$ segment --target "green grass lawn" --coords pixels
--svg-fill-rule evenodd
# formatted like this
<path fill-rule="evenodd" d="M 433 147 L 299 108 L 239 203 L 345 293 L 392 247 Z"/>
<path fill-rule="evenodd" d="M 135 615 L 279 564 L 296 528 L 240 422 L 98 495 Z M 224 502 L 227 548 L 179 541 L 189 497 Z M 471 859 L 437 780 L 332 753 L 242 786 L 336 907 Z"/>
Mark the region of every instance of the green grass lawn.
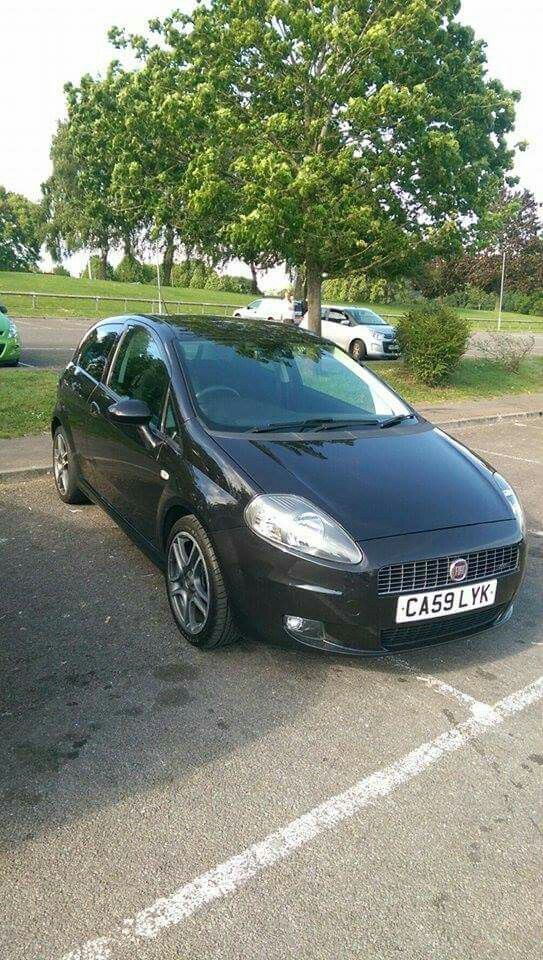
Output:
<path fill-rule="evenodd" d="M 369 364 L 368 366 L 384 379 L 407 400 L 415 405 L 451 402 L 504 396 L 508 394 L 525 393 L 534 393 L 543 391 L 543 357 L 532 357 L 522 363 L 518 373 L 511 373 L 491 360 L 464 358 L 450 380 L 446 385 L 430 387 L 418 383 L 410 374 L 402 362 L 392 362 Z"/>
<path fill-rule="evenodd" d="M 85 278 L 61 277 L 37 273 L 0 272 L 0 302 L 4 302 L 12 316 L 61 317 L 79 317 L 91 319 L 126 312 L 152 312 L 158 310 L 157 289 L 155 285 L 145 284 L 120 283 L 113 281 L 89 280 Z M 162 290 L 164 300 L 171 303 L 168 307 L 169 312 L 184 311 L 188 308 L 174 304 L 184 302 L 192 304 L 197 312 L 214 313 L 231 313 L 235 307 L 249 302 L 253 297 L 248 295 L 227 293 L 204 289 L 169 287 Z M 502 330 L 543 332 L 543 317 L 534 317 L 504 312 Z M 473 330 L 495 330 L 497 323 L 496 311 L 458 310 L 462 315 L 473 318 Z M 401 305 L 369 304 L 360 304 L 392 318 L 401 315 L 407 308 Z M 98 302 L 92 299 L 79 301 L 68 299 L 70 294 L 91 297 L 111 297 L 116 299 Z M 26 296 L 4 295 L 6 290 L 37 294 L 35 301 Z M 39 293 L 59 294 L 63 299 L 40 298 Z M 133 298 L 146 298 L 151 303 L 139 303 Z M 225 308 L 214 308 L 213 304 L 225 304 Z"/>
<path fill-rule="evenodd" d="M 11 316 L 50 317 L 80 317 L 90 319 L 127 312 L 158 312 L 157 287 L 151 284 L 120 283 L 115 281 L 90 280 L 86 278 L 65 277 L 34 273 L 0 272 L 0 302 L 5 303 Z M 215 313 L 231 313 L 235 307 L 245 304 L 254 297 L 204 289 L 165 287 L 162 291 L 163 298 L 168 304 L 168 312 L 185 312 L 187 308 L 175 305 L 184 301 L 195 305 L 196 312 Z M 94 300 L 71 300 L 68 295 L 74 295 L 90 297 L 110 297 L 114 300 L 98 302 Z M 36 293 L 35 302 L 29 296 L 6 295 L 3 291 L 19 291 L 23 293 Z M 62 299 L 39 297 L 39 293 L 60 295 Z M 215 310 L 213 304 L 225 304 L 229 309 Z M 139 303 L 135 298 L 146 298 L 150 303 Z"/>
<path fill-rule="evenodd" d="M 24 370 L 20 368 L 0 368 L 0 438 L 5 438 L 36 434 L 48 429 L 55 400 L 56 390 L 59 374 L 50 370 Z"/>
<path fill-rule="evenodd" d="M 518 374 L 508 373 L 492 361 L 467 358 L 463 360 L 449 383 L 439 387 L 427 387 L 414 381 L 402 363 L 376 363 L 367 365 L 372 369 L 410 402 L 416 405 L 503 396 L 509 394 L 538 392 L 543 390 L 543 356 L 524 361 Z M 0 368 L 0 438 L 37 434 L 48 429 L 55 400 L 58 373 L 50 370 L 24 370 L 20 368 Z"/>

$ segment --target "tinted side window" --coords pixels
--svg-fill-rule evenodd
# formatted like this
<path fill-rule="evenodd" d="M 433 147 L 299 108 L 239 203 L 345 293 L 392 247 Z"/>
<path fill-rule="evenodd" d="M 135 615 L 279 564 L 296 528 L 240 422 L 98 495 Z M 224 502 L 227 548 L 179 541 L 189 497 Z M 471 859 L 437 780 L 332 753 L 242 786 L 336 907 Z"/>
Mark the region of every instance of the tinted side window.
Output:
<path fill-rule="evenodd" d="M 103 324 L 92 331 L 84 341 L 79 351 L 77 362 L 78 366 L 95 379 L 100 381 L 109 357 L 119 337 L 122 328 L 121 324 Z"/>
<path fill-rule="evenodd" d="M 173 440 L 177 439 L 179 435 L 179 429 L 176 415 L 171 398 L 169 396 L 164 414 L 163 427 L 163 432 Z"/>
<path fill-rule="evenodd" d="M 140 327 L 136 327 L 126 337 L 121 346 L 112 369 L 109 384 L 113 390 L 121 396 L 146 401 L 152 413 L 152 423 L 159 427 L 165 397 L 169 382 L 168 372 L 159 346 L 149 332 Z"/>

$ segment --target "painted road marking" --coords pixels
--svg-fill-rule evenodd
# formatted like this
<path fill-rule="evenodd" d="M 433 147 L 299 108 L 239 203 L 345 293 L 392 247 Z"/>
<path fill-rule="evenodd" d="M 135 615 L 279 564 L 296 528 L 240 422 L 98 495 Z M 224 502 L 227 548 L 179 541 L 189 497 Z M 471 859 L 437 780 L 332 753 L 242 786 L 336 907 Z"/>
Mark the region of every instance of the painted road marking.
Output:
<path fill-rule="evenodd" d="M 459 750 L 491 729 L 543 698 L 543 677 L 496 703 L 491 712 L 473 716 L 443 733 L 433 740 L 423 744 L 390 765 L 366 777 L 344 792 L 325 801 L 297 819 L 197 878 L 115 926 L 108 935 L 89 941 L 64 955 L 63 960 L 110 960 L 119 951 L 132 944 L 137 955 L 143 941 L 157 938 L 165 930 L 181 923 L 208 905 L 234 893 L 259 874 L 290 856 L 293 852 L 341 823 L 376 801 L 388 796 L 446 756 Z"/>
<path fill-rule="evenodd" d="M 520 457 L 500 452 L 494 451 L 485 450 L 481 448 L 478 448 L 479 452 L 481 452 L 492 456 L 496 456 L 536 465 L 541 465 L 541 461 Z"/>
<path fill-rule="evenodd" d="M 414 678 L 447 698 L 452 699 L 468 707 L 473 717 L 488 716 L 494 714 L 494 709 L 490 704 L 478 700 L 469 694 L 462 691 L 438 678 L 431 675 L 419 674 L 415 667 L 407 661 L 402 658 L 392 656 L 391 659 L 403 668 L 407 670 Z"/>

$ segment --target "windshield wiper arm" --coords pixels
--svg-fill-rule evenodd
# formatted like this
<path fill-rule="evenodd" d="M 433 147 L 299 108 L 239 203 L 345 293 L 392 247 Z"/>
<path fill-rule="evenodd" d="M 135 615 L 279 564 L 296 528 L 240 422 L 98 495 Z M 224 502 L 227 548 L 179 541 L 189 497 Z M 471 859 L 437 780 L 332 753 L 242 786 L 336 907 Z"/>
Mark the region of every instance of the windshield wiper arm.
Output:
<path fill-rule="evenodd" d="M 355 425 L 376 425 L 380 422 L 376 419 L 364 419 L 340 420 L 333 418 L 310 418 L 303 421 L 298 421 L 271 423 L 260 426 L 249 428 L 248 432 L 258 433 L 290 430 L 293 432 L 299 432 L 313 429 L 317 431 L 335 429 L 346 429 L 350 426 Z"/>
<path fill-rule="evenodd" d="M 381 429 L 391 427 L 404 421 L 415 417 L 415 414 L 409 413 L 411 414 L 402 414 L 391 417 L 386 420 L 382 421 L 380 425 Z"/>
<path fill-rule="evenodd" d="M 326 422 L 321 421 L 321 425 L 317 428 L 323 430 L 331 430 L 335 429 L 342 430 L 349 429 L 349 427 L 361 425 L 375 425 L 379 424 L 379 420 L 375 419 L 364 419 L 360 419 L 346 420 L 345 421 L 333 420 Z"/>

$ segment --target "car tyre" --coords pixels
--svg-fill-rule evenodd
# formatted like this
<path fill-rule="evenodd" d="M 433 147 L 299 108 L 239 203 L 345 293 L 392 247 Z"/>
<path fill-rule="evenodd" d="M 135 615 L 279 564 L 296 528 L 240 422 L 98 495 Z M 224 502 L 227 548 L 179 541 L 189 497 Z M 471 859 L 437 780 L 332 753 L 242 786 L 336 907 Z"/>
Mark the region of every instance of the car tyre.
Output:
<path fill-rule="evenodd" d="M 355 339 L 351 344 L 349 350 L 351 357 L 355 360 L 359 362 L 365 359 L 367 354 L 366 347 L 364 343 L 359 339 Z"/>
<path fill-rule="evenodd" d="M 53 440 L 53 471 L 57 492 L 61 500 L 68 504 L 78 504 L 88 502 L 87 498 L 78 487 L 79 480 L 78 473 L 73 454 L 64 428 L 60 426 L 55 429 Z"/>
<path fill-rule="evenodd" d="M 195 646 L 205 649 L 212 649 L 229 645 L 240 639 L 241 635 L 237 627 L 218 560 L 209 536 L 195 516 L 188 516 L 176 521 L 169 534 L 166 554 L 167 558 L 165 575 L 168 598 L 175 622 L 185 640 Z"/>

